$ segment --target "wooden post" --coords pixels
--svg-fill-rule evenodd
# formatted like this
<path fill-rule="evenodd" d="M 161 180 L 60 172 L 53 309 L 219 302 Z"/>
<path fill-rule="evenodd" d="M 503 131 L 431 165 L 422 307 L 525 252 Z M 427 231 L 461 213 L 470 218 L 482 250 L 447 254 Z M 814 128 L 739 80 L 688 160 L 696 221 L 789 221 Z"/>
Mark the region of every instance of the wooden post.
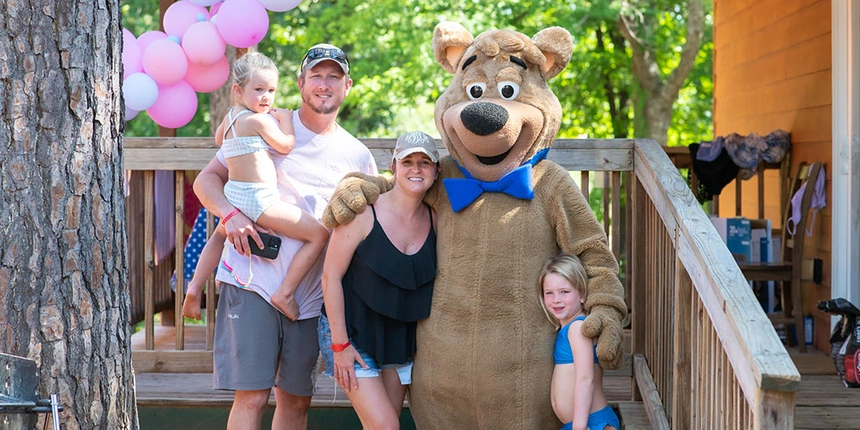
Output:
<path fill-rule="evenodd" d="M 206 350 L 214 350 L 215 315 L 216 301 L 216 290 L 214 277 L 214 273 L 207 274 L 206 291 Z M 207 238 L 211 239 L 211 234 L 217 226 L 215 224 L 215 218 L 213 214 L 207 211 Z"/>
<path fill-rule="evenodd" d="M 631 202 L 633 215 L 631 222 L 633 231 L 639 233 L 632 236 L 631 248 L 631 254 L 629 263 L 631 267 L 631 276 L 630 289 L 631 301 L 630 305 L 632 314 L 631 319 L 631 354 L 641 354 L 645 349 L 645 313 L 649 311 L 645 306 L 646 282 L 644 269 L 643 254 L 646 247 L 644 231 L 646 227 L 643 217 L 647 202 L 647 196 L 636 175 L 631 175 L 632 179 L 633 198 Z M 632 378 L 632 401 L 642 401 L 637 385 L 636 378 Z"/>
<path fill-rule="evenodd" d="M 611 174 L 611 183 L 610 190 L 612 191 L 611 202 L 611 246 L 617 262 L 621 257 L 621 198 L 621 172 L 616 171 L 606 172 Z"/>
<path fill-rule="evenodd" d="M 154 350 L 154 272 L 155 268 L 154 253 L 154 184 L 155 172 L 147 169 L 144 173 L 144 235 L 144 268 L 145 272 L 144 281 L 145 346 L 146 350 Z"/>
<path fill-rule="evenodd" d="M 582 171 L 580 174 L 580 183 L 581 191 L 587 202 L 589 200 L 589 196 L 590 176 L 588 171 Z"/>
<path fill-rule="evenodd" d="M 693 286 L 691 280 L 676 251 L 675 265 L 674 305 L 675 309 L 673 324 L 674 330 L 673 349 L 673 380 L 671 418 L 671 422 L 674 428 L 691 428 L 691 396 L 688 394 L 692 392 L 691 376 L 692 326 L 692 309 L 693 301 L 692 292 Z M 678 235 L 676 232 L 676 250 Z"/>
<path fill-rule="evenodd" d="M 184 240 L 184 229 L 185 225 L 184 214 L 185 190 L 185 172 L 177 169 L 174 173 L 175 192 L 175 215 L 174 219 L 175 231 L 175 285 L 174 304 L 175 324 L 176 328 L 175 337 L 175 348 L 178 350 L 184 350 L 184 318 L 182 313 L 182 309 L 185 293 L 184 252 L 185 241 Z"/>

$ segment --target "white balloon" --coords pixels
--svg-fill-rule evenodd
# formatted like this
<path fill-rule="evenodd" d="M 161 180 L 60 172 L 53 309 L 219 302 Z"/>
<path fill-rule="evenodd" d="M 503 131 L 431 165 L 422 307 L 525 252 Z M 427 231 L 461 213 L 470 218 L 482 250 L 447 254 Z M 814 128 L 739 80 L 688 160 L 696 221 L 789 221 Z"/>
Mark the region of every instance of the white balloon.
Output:
<path fill-rule="evenodd" d="M 127 106 L 125 108 L 125 121 L 127 122 L 131 120 L 135 117 L 136 117 L 139 112 L 135 110 L 131 109 Z"/>
<path fill-rule="evenodd" d="M 258 0 L 267 10 L 275 12 L 283 12 L 291 10 L 298 6 L 302 0 Z"/>
<path fill-rule="evenodd" d="M 138 111 L 146 110 L 154 104 L 158 96 L 158 86 L 154 79 L 144 73 L 133 73 L 126 78 L 123 82 L 122 90 L 125 101 L 126 108 Z"/>

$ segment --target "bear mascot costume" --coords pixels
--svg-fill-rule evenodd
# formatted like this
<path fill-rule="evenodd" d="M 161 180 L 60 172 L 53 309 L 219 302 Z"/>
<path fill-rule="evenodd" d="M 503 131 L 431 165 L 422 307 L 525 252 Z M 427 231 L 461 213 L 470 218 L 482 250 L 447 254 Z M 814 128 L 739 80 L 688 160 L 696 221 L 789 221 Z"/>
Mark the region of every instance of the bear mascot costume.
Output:
<path fill-rule="evenodd" d="M 587 318 L 582 332 L 598 339 L 597 353 L 603 368 L 618 369 L 623 355 L 621 322 L 627 311 L 617 263 L 608 246 L 605 233 L 567 170 L 545 158 L 558 132 L 562 113 L 559 101 L 545 82 L 565 69 L 573 52 L 570 32 L 558 27 L 543 29 L 532 38 L 511 30 L 490 30 L 475 38 L 458 23 L 439 23 L 432 38 L 435 60 L 454 77 L 435 105 L 435 122 L 450 156 L 441 159 L 441 179 L 428 191 L 425 201 L 435 208 L 438 217 L 437 270 L 430 317 L 419 322 L 410 401 L 413 416 L 418 429 L 556 429 L 561 427 L 552 410 L 550 395 L 555 331 L 542 310 L 536 289 L 540 270 L 548 259 L 562 251 L 579 256 L 588 274 Z M 322 220 L 330 227 L 349 221 L 391 185 L 380 179 L 354 173 L 340 184 Z"/>

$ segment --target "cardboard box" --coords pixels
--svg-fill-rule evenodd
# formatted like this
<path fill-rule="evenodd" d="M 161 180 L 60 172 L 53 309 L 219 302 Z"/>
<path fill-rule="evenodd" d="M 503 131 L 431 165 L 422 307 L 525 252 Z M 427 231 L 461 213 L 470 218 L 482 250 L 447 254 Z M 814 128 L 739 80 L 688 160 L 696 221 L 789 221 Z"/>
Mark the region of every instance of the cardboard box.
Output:
<path fill-rule="evenodd" d="M 750 219 L 750 230 L 751 262 L 774 262 L 773 251 L 773 244 L 771 222 L 769 219 Z"/>
<path fill-rule="evenodd" d="M 751 233 L 751 262 L 774 262 L 773 243 L 771 221 L 767 219 L 750 219 Z M 759 281 L 751 283 L 754 291 L 765 312 L 774 312 L 777 302 L 775 287 L 775 281 Z"/>
<path fill-rule="evenodd" d="M 749 219 L 741 217 L 728 218 L 710 217 L 711 221 L 725 244 L 734 257 L 739 262 L 746 262 L 751 261 L 751 225 Z"/>

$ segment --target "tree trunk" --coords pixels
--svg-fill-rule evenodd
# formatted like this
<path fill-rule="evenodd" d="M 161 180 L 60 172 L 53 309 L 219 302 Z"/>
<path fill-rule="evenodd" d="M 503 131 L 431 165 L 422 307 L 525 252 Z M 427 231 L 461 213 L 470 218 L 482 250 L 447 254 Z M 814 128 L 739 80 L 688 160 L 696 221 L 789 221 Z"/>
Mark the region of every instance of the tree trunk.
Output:
<path fill-rule="evenodd" d="M 680 58 L 677 66 L 664 78 L 661 73 L 653 48 L 639 36 L 646 33 L 647 24 L 641 23 L 641 19 L 622 16 L 618 21 L 618 28 L 631 47 L 632 55 L 632 71 L 642 91 L 637 95 L 645 97 L 636 104 L 635 117 L 645 116 L 647 130 L 635 129 L 636 137 L 648 137 L 656 140 L 662 145 L 666 145 L 668 138 L 668 130 L 671 124 L 674 104 L 678 97 L 680 89 L 695 65 L 695 60 L 700 48 L 704 29 L 704 7 L 703 0 L 687 0 L 686 35 L 684 44 L 681 48 Z"/>
<path fill-rule="evenodd" d="M 0 256 L 0 351 L 33 359 L 38 363 L 40 399 L 57 393 L 64 409 L 60 418 L 63 429 L 137 429 L 129 324 L 129 293 L 127 289 L 126 229 L 121 154 L 122 111 L 121 92 L 121 47 L 120 6 L 118 1 L 87 0 L 0 2 L 0 106 Z"/>
<path fill-rule="evenodd" d="M 247 48 L 238 48 L 228 45 L 225 55 L 226 55 L 231 66 L 231 73 L 226 83 L 220 88 L 210 93 L 210 109 L 211 117 L 210 124 L 211 136 L 215 136 L 217 128 L 224 118 L 233 104 L 231 90 L 233 77 L 232 70 L 232 66 L 236 60 L 249 51 Z"/>

